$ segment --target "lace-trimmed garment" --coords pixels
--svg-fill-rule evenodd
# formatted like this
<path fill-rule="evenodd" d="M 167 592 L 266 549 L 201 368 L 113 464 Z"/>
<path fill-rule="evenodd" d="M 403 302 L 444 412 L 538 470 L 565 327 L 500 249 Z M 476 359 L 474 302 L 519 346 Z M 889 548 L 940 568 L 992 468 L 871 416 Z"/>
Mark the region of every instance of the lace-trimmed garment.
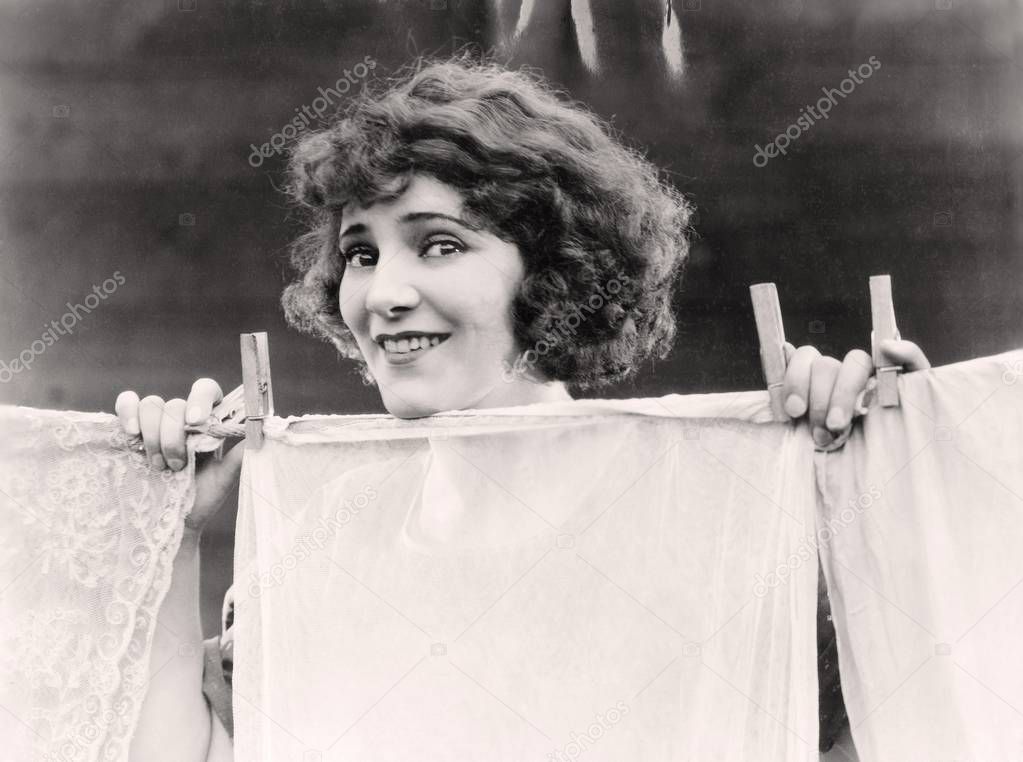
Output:
<path fill-rule="evenodd" d="M 144 454 L 132 449 L 115 416 L 0 406 L 0 708 L 0 742 L 4 760 L 88 762 L 125 759 L 145 691 L 156 615 L 170 583 L 173 559 L 179 547 L 184 518 L 194 502 L 194 457 L 180 473 L 151 471 Z"/>
<path fill-rule="evenodd" d="M 447 414 L 408 422 L 381 415 L 266 420 L 263 448 L 245 453 L 236 543 L 234 585 L 234 749 L 242 760 L 486 760 L 493 762 L 576 758 L 591 760 L 817 760 L 816 561 L 811 555 L 773 588 L 760 590 L 756 581 L 797 552 L 814 525 L 813 443 L 804 426 L 770 423 L 766 392 L 616 401 L 581 400 L 569 403 Z"/>

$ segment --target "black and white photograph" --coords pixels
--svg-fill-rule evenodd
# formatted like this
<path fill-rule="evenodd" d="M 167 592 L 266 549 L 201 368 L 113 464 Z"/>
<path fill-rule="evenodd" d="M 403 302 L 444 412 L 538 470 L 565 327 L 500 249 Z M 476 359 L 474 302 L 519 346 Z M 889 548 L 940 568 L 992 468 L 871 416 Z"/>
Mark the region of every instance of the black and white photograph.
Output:
<path fill-rule="evenodd" d="M 0 10 L 0 762 L 1023 762 L 1023 2 L 995 0 L 1 0 Z"/>

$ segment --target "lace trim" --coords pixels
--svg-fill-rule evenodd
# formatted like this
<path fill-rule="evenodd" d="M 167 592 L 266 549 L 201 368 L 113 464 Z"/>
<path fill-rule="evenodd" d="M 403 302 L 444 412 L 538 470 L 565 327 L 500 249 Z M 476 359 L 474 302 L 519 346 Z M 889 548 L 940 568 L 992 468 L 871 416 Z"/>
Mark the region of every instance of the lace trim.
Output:
<path fill-rule="evenodd" d="M 181 540 L 184 519 L 194 500 L 194 455 L 182 472 L 152 471 L 144 454 L 133 449 L 114 416 L 103 414 L 62 413 L 0 405 L 0 522 L 0 616 L 5 625 L 0 635 L 0 693 L 4 705 L 20 722 L 23 736 L 15 742 L 16 758 L 55 760 L 125 760 L 146 689 L 150 654 L 157 615 L 170 584 L 173 562 Z"/>

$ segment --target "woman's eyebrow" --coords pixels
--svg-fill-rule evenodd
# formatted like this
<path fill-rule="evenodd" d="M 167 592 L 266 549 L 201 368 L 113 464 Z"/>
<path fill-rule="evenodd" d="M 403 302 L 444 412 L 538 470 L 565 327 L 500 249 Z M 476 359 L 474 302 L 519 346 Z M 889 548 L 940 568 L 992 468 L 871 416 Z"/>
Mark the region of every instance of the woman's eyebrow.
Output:
<path fill-rule="evenodd" d="M 459 217 L 437 212 L 412 212 L 404 215 L 400 218 L 400 222 L 404 223 L 427 219 L 444 219 L 455 223 L 468 230 L 475 231 L 480 228 Z"/>
<path fill-rule="evenodd" d="M 444 219 L 453 222 L 470 231 L 478 231 L 480 228 L 459 217 L 437 212 L 410 212 L 399 218 L 399 222 L 404 223 L 408 223 L 428 219 Z M 361 223 L 355 223 L 345 229 L 338 237 L 343 238 L 347 236 L 364 233 L 368 231 L 367 225 Z"/>
<path fill-rule="evenodd" d="M 346 236 L 366 232 L 367 226 L 361 223 L 356 223 L 345 229 L 339 236 L 339 238 L 343 238 Z"/>

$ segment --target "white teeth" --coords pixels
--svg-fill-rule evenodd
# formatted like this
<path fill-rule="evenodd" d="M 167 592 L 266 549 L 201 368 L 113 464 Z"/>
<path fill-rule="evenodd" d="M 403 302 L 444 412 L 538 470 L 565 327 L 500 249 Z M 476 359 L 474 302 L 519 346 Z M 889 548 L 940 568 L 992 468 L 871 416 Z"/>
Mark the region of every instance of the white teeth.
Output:
<path fill-rule="evenodd" d="M 406 338 L 400 340 L 384 339 L 383 344 L 385 351 L 393 353 L 407 353 L 424 349 L 435 346 L 442 342 L 441 337 L 437 336 L 430 337 L 423 335 L 418 337 Z"/>

